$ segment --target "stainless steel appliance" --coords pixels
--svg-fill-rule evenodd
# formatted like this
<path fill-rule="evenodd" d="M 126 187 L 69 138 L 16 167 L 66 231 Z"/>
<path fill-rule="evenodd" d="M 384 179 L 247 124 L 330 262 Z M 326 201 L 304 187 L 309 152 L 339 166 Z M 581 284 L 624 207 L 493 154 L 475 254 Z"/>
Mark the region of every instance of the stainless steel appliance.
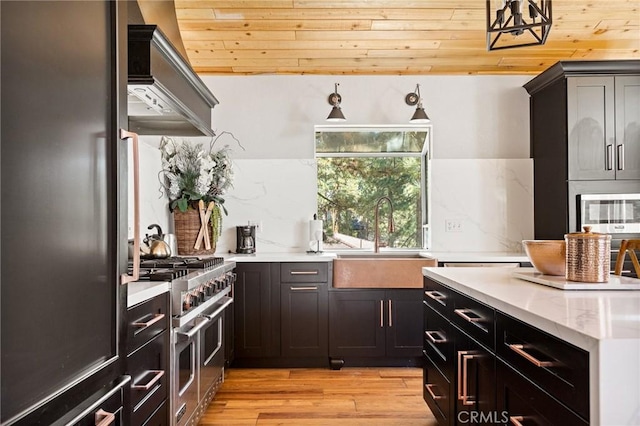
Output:
<path fill-rule="evenodd" d="M 249 225 L 245 226 L 237 226 L 237 244 L 236 253 L 243 254 L 250 254 L 255 253 L 255 235 L 256 227 L 254 226 Z"/>
<path fill-rule="evenodd" d="M 236 262 L 226 262 L 221 258 L 174 257 L 166 259 L 142 260 L 140 275 L 142 280 L 155 280 L 170 281 L 171 315 L 172 326 L 170 356 L 170 387 L 171 403 L 170 420 L 172 425 L 196 425 L 222 383 L 224 378 L 225 352 L 224 347 L 225 311 L 233 301 L 233 291 L 236 275 L 233 271 Z"/>
<path fill-rule="evenodd" d="M 636 234 L 640 233 L 640 193 L 633 193 L 629 194 L 581 194 L 579 197 L 579 220 L 581 229 L 585 226 L 590 226 L 593 232 L 613 234 Z"/>

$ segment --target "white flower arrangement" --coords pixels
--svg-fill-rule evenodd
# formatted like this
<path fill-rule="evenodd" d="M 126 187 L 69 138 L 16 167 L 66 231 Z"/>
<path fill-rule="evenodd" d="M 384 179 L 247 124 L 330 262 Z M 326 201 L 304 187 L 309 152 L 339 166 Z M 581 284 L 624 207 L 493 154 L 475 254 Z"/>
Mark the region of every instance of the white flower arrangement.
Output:
<path fill-rule="evenodd" d="M 216 152 L 213 147 L 217 139 L 212 139 L 209 145 L 209 149 L 205 151 L 202 144 L 193 144 L 188 139 L 178 143 L 172 138 L 162 136 L 160 144 L 162 163 L 161 183 L 170 201 L 169 207 L 172 212 L 177 208 L 184 213 L 191 204 L 196 208 L 198 201 L 202 200 L 207 204 L 212 201 L 227 214 L 224 204 L 224 196 L 227 190 L 232 184 L 233 173 L 231 161 L 229 155 L 230 150 L 228 144 Z"/>

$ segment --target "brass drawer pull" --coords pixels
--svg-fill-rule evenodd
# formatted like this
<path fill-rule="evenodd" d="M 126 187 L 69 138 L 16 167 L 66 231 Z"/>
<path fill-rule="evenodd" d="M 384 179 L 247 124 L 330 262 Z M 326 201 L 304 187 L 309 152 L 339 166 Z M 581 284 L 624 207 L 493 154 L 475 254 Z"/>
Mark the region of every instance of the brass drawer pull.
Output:
<path fill-rule="evenodd" d="M 522 426 L 522 423 L 520 422 L 524 421 L 524 417 L 520 416 L 510 416 L 509 419 L 512 425 L 517 426 Z"/>
<path fill-rule="evenodd" d="M 319 274 L 318 270 L 308 271 L 304 271 L 304 270 L 302 271 L 290 271 L 290 274 L 293 275 L 317 275 Z"/>
<path fill-rule="evenodd" d="M 133 326 L 138 328 L 143 329 L 147 328 L 159 321 L 163 319 L 165 316 L 165 314 L 155 314 L 152 319 L 146 322 L 136 322 L 132 323 Z M 137 330 L 140 331 L 142 330 Z"/>
<path fill-rule="evenodd" d="M 425 384 L 425 387 L 432 398 L 434 400 L 439 400 L 444 398 L 445 397 L 441 395 L 437 395 L 433 392 L 432 387 L 436 385 L 433 384 Z"/>
<path fill-rule="evenodd" d="M 102 409 L 99 409 L 95 414 L 95 426 L 106 426 L 110 425 L 114 423 L 116 419 L 115 413 L 111 413 L 106 411 Z"/>
<path fill-rule="evenodd" d="M 446 300 L 446 296 L 441 293 L 437 292 L 439 291 L 431 290 L 433 291 L 424 291 L 425 295 L 434 300 L 444 304 L 443 301 L 445 298 Z"/>
<path fill-rule="evenodd" d="M 445 343 L 446 341 L 446 337 L 442 336 L 439 331 L 425 331 L 425 334 L 430 341 L 435 344 L 441 343 Z M 438 337 L 433 337 L 436 336 Z"/>
<path fill-rule="evenodd" d="M 454 312 L 456 314 L 464 319 L 469 322 L 480 322 L 482 318 L 478 316 L 469 309 L 464 308 L 466 309 L 455 309 Z M 469 316 L 466 312 L 470 312 L 476 316 L 473 317 Z"/>
<path fill-rule="evenodd" d="M 147 373 L 156 373 L 153 377 L 147 384 L 143 385 L 131 385 L 131 389 L 138 390 L 149 390 L 156 382 L 160 380 L 160 378 L 165 374 L 164 370 L 148 370 Z"/>
<path fill-rule="evenodd" d="M 508 344 L 508 347 L 519 355 L 526 359 L 538 367 L 548 367 L 556 365 L 553 361 L 541 361 L 536 358 L 532 355 L 528 353 L 524 350 L 524 346 L 521 344 Z"/>

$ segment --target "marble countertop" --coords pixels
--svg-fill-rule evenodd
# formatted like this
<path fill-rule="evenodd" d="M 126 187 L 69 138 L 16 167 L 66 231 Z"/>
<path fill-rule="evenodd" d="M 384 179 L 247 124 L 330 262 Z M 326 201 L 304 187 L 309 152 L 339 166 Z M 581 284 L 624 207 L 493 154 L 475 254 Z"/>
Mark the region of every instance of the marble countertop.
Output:
<path fill-rule="evenodd" d="M 491 306 L 497 309 L 584 349 L 589 349 L 595 343 L 605 340 L 631 340 L 640 342 L 640 291 L 572 290 L 562 290 L 526 281 L 512 276 L 516 269 L 496 268 L 423 268 L 423 275 L 429 277 Z M 518 268 L 519 271 L 533 271 L 533 268 Z"/>
<path fill-rule="evenodd" d="M 430 251 L 396 251 L 398 250 L 385 252 L 393 255 L 404 253 L 412 255 L 419 255 L 426 258 L 434 258 L 441 262 L 484 262 L 488 263 L 495 262 L 529 262 L 528 258 L 524 253 L 502 252 L 452 252 Z M 341 252 L 330 252 L 326 251 L 321 253 L 289 253 L 285 252 L 279 253 L 232 254 L 226 255 L 224 259 L 239 262 L 308 262 L 331 261 L 338 256 Z M 363 251 L 362 254 L 373 254 L 369 251 Z M 383 251 L 379 254 L 382 256 L 386 253 Z"/>
<path fill-rule="evenodd" d="M 170 289 L 170 282 L 146 281 L 139 281 L 137 282 L 132 282 L 128 284 L 127 299 L 127 309 L 137 304 L 169 291 Z"/>

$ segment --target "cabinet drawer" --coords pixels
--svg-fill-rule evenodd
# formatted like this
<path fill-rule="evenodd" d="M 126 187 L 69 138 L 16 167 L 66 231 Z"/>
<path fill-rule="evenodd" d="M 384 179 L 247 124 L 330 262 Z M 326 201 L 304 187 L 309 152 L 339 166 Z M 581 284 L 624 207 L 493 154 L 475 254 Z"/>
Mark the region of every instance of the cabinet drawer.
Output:
<path fill-rule="evenodd" d="M 436 418 L 439 424 L 443 425 L 448 424 L 452 414 L 453 414 L 451 396 L 451 384 L 438 368 L 435 365 L 431 358 L 425 353 L 423 353 L 423 398 Z"/>
<path fill-rule="evenodd" d="M 131 353 L 154 337 L 166 330 L 169 321 L 168 302 L 168 293 L 164 293 L 142 303 L 132 306 L 127 312 L 127 332 L 128 336 L 127 345 L 127 353 Z"/>
<path fill-rule="evenodd" d="M 524 378 L 502 362 L 498 362 L 497 373 L 497 394 L 498 404 L 497 411 L 504 421 L 509 420 L 508 424 L 512 425 L 516 421 L 523 425 L 542 425 L 557 426 L 574 425 L 578 426 L 589 424 L 584 420 L 529 381 Z"/>
<path fill-rule="evenodd" d="M 128 373 L 132 376 L 130 399 L 132 424 L 141 424 L 166 400 L 169 380 L 169 374 L 165 352 L 168 342 L 169 330 L 163 332 L 131 354 L 127 358 Z"/>
<path fill-rule="evenodd" d="M 281 282 L 286 283 L 293 283 L 312 282 L 316 283 L 323 282 L 328 282 L 328 278 L 329 262 L 292 262 L 290 263 L 281 263 Z"/>
<path fill-rule="evenodd" d="M 169 425 L 168 418 L 168 401 L 164 401 L 161 405 L 153 414 L 144 424 L 143 426 L 165 426 Z"/>
<path fill-rule="evenodd" d="M 423 290 L 424 290 L 423 300 L 424 300 L 426 304 L 441 314 L 448 319 L 452 304 L 452 290 L 444 286 L 437 282 L 425 277 Z"/>
<path fill-rule="evenodd" d="M 423 338 L 424 350 L 429 357 L 450 380 L 453 376 L 454 355 L 453 338 L 450 323 L 443 317 L 425 303 L 423 303 L 424 315 L 424 329 Z"/>
<path fill-rule="evenodd" d="M 501 313 L 497 313 L 497 354 L 509 364 L 545 391 L 559 400 L 585 418 L 589 418 L 589 353 L 518 320 Z"/>
<path fill-rule="evenodd" d="M 493 350 L 495 339 L 495 310 L 486 305 L 457 292 L 453 292 L 453 310 L 451 316 L 451 321 L 461 329 L 484 345 Z"/>

